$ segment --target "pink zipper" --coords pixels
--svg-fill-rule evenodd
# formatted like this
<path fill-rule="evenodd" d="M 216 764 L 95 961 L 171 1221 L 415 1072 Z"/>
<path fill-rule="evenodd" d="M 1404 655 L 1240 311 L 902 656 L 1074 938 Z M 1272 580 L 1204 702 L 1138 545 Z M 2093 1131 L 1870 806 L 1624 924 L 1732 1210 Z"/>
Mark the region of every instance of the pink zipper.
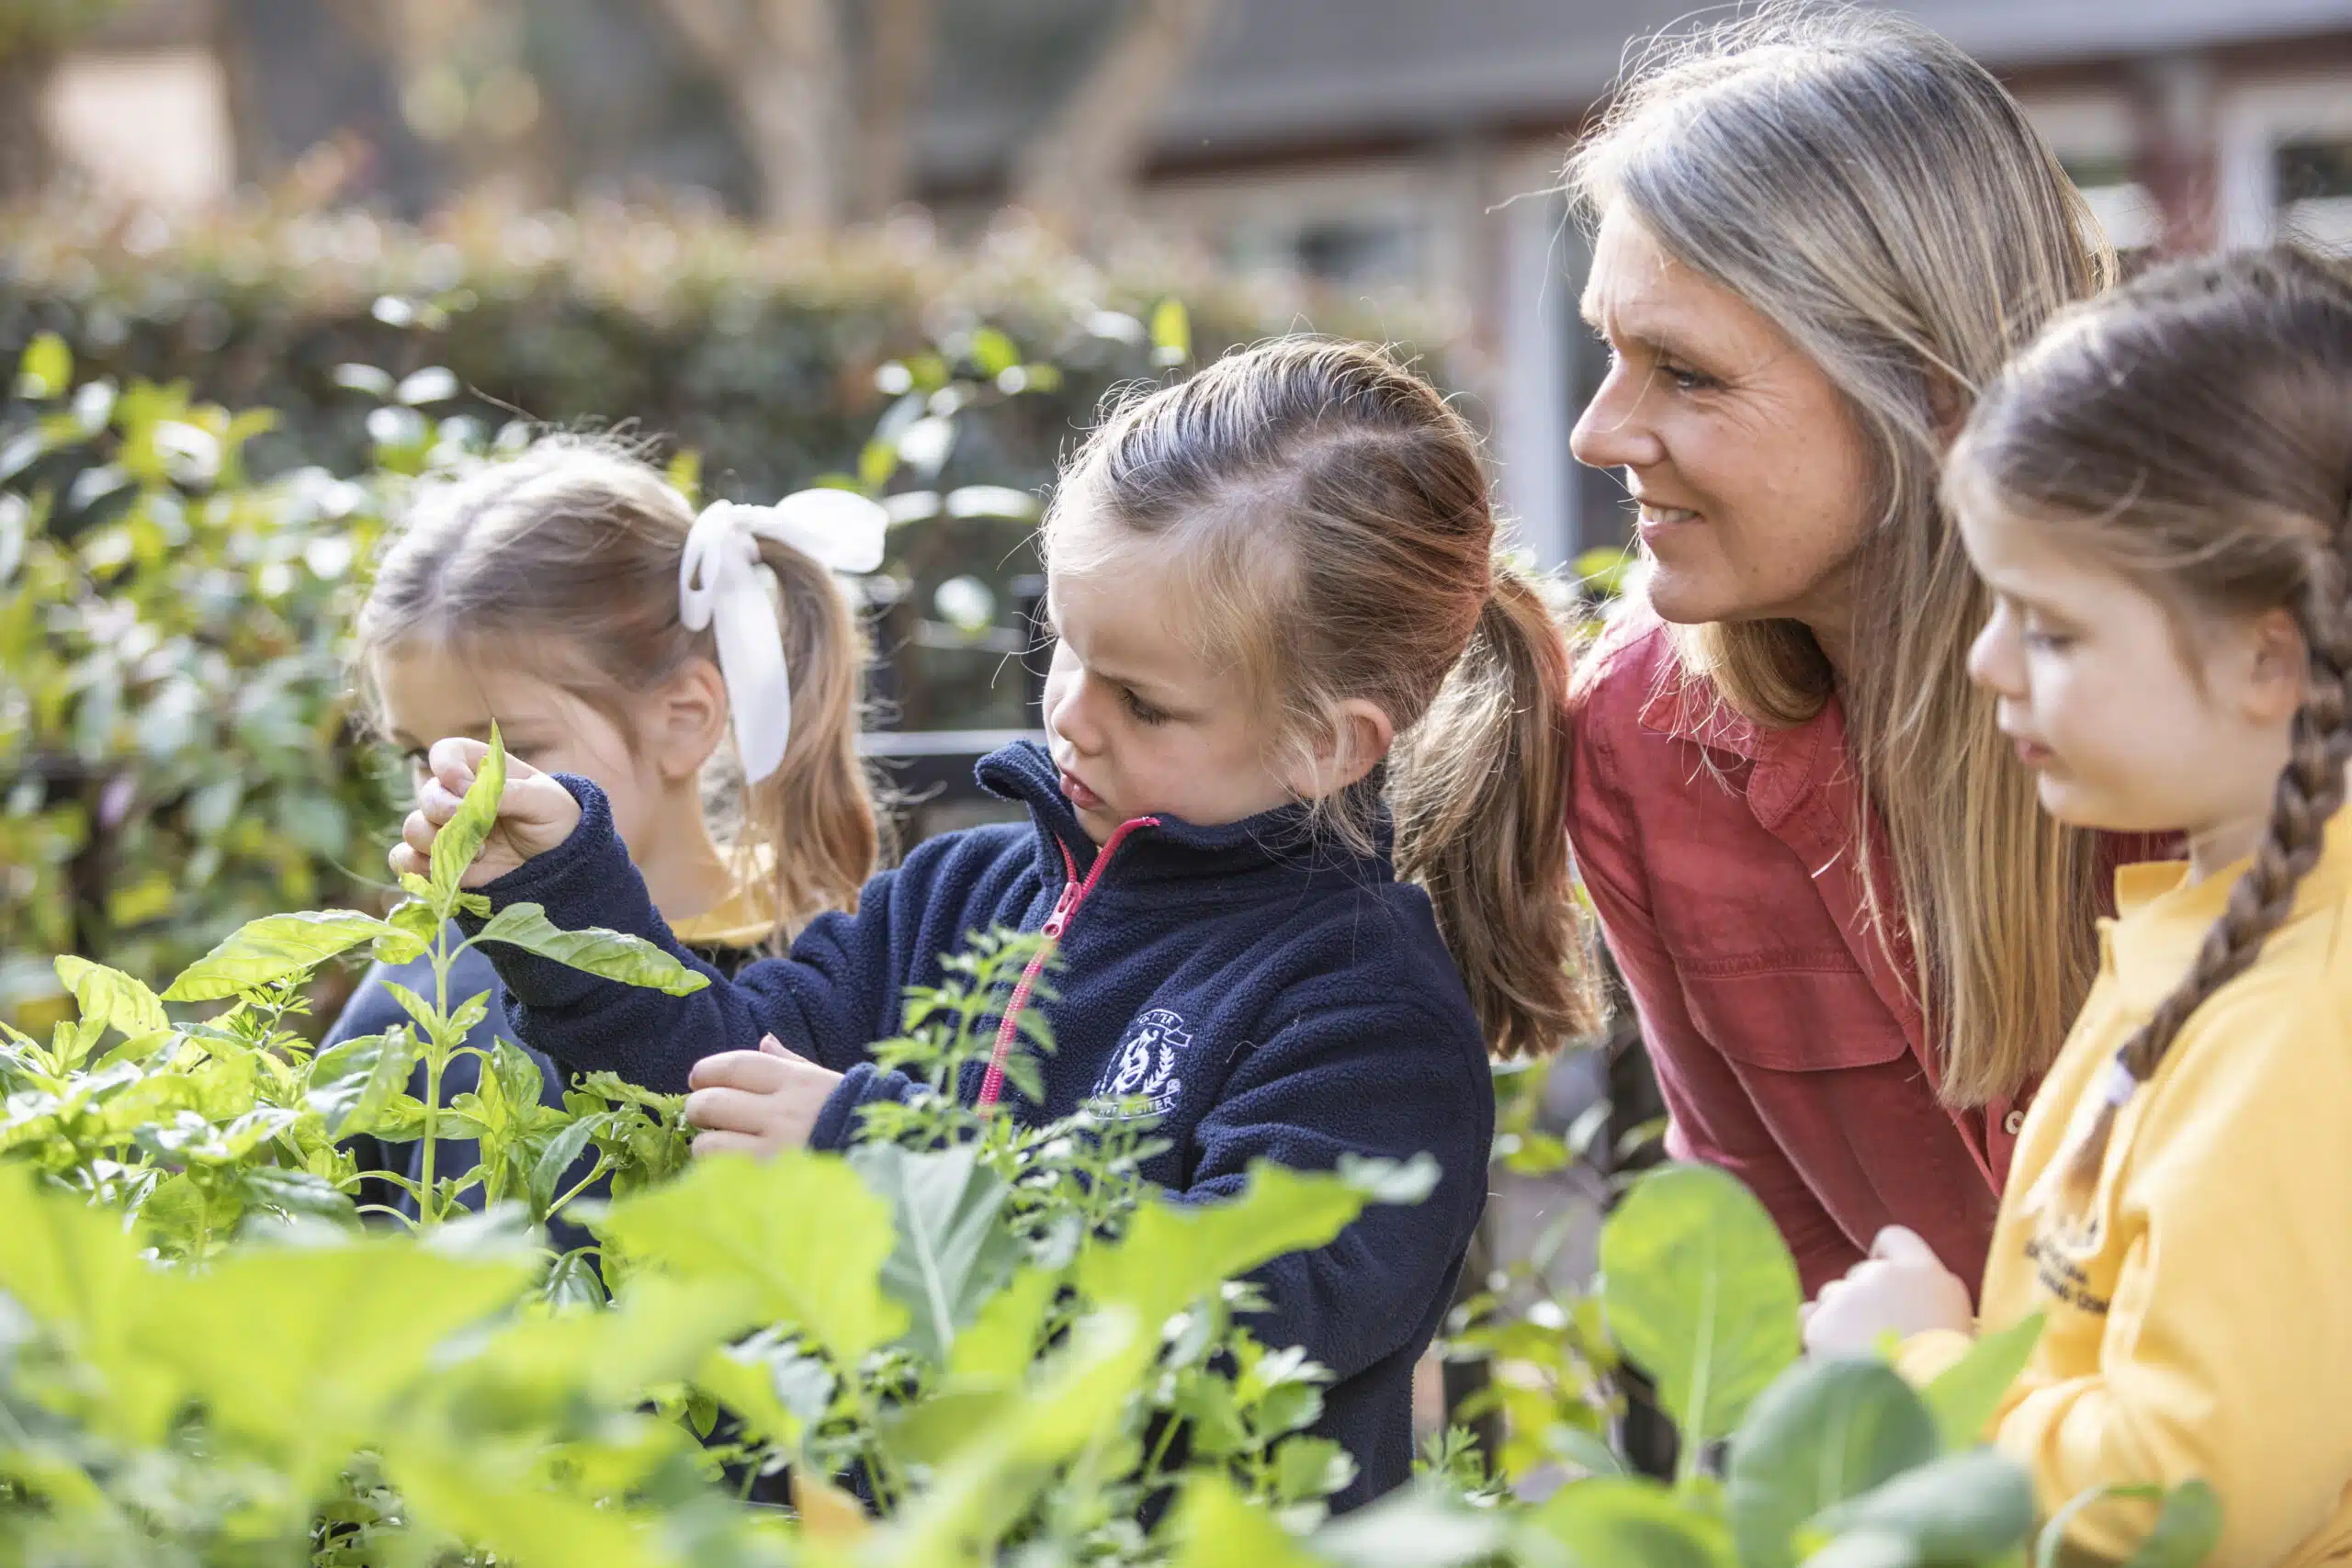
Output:
<path fill-rule="evenodd" d="M 1037 977 L 1102 874 L 1114 853 L 1131 831 L 1140 828 L 1160 826 L 1159 818 L 1145 816 L 1124 822 L 1103 844 L 1082 884 L 1069 848 L 1057 841 L 1066 863 L 1066 883 L 1039 933 L 1046 939 L 1026 966 L 1007 1004 L 977 1103 L 983 1110 L 992 1107 L 1001 1096 L 1004 1076 L 1003 1067 L 1017 1036 L 1019 1020 L 1029 1000 Z"/>

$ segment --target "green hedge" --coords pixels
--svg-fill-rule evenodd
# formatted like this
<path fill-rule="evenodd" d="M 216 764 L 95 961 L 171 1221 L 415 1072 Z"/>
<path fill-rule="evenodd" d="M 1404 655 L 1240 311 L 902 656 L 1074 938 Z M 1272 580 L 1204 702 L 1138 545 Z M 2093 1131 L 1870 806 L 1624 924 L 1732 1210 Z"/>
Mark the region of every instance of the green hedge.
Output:
<path fill-rule="evenodd" d="M 577 217 L 458 215 L 433 234 L 390 228 L 363 214 L 224 219 L 180 231 L 51 215 L 0 236 L 0 369 L 23 364 L 0 408 L 0 1018 L 39 1024 L 57 994 L 43 952 L 70 951 L 137 973 L 172 972 L 246 918 L 286 906 L 379 901 L 382 855 L 404 786 L 357 738 L 349 710 L 341 644 L 373 547 L 410 474 L 526 432 L 531 421 L 631 427 L 689 450 L 704 492 L 757 501 L 819 480 L 866 488 L 906 519 L 872 594 L 887 658 L 875 684 L 907 728 L 997 728 L 1024 722 L 1015 581 L 1029 570 L 1035 494 L 1109 386 L 1181 363 L 1195 333 L 1204 350 L 1315 319 L 1304 301 L 1182 275 L 1118 277 L 1017 237 L 956 254 L 889 231 L 809 249 L 715 222 L 663 222 L 611 209 Z"/>
<path fill-rule="evenodd" d="M 912 223 L 810 244 L 708 219 L 662 217 L 606 206 L 571 214 L 461 209 L 418 231 L 361 213 L 253 214 L 181 224 L 47 212 L 0 238 L 0 354 L 12 357 L 40 332 L 57 333 L 89 370 L 118 378 L 182 381 L 225 407 L 273 409 L 277 425 L 252 444 L 256 474 L 311 464 L 354 474 L 397 420 L 379 409 L 401 387 L 435 415 L 628 428 L 696 451 L 711 494 L 762 501 L 830 476 L 856 475 L 894 493 L 984 486 L 1039 491 L 1108 389 L 1167 368 L 1151 327 L 1164 301 L 1181 299 L 1198 353 L 1303 327 L 1355 333 L 1400 330 L 1392 311 L 1374 322 L 1313 294 L 1271 285 L 1244 287 L 1196 268 L 1104 271 L 1027 232 L 999 233 L 967 250 L 946 249 Z M 1018 724 L 1021 682 L 1004 671 L 1001 634 L 960 648 L 935 625 L 938 584 L 973 575 L 990 589 L 1000 628 L 1010 627 L 1013 581 L 1032 570 L 1026 518 L 1014 516 L 927 531 L 909 567 L 910 605 L 889 621 L 899 723 L 915 729 Z M 904 464 L 870 442 L 942 407 L 953 413 L 954 443 L 941 455 L 919 434 Z"/>

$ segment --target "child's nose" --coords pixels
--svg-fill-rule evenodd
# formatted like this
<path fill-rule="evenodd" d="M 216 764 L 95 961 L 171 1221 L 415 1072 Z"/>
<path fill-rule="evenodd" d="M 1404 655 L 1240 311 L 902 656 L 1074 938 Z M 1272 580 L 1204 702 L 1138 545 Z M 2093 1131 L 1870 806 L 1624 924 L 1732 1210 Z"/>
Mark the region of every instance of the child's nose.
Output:
<path fill-rule="evenodd" d="M 1100 730 L 1091 718 L 1085 695 L 1088 682 L 1082 678 L 1063 682 L 1050 703 L 1046 717 L 1048 728 L 1081 754 L 1093 752 L 1099 745 Z"/>
<path fill-rule="evenodd" d="M 2023 695 L 2016 642 L 2006 610 L 1997 610 L 1988 619 L 1969 649 L 1966 667 L 1972 681 L 2000 696 L 2019 696 Z"/>

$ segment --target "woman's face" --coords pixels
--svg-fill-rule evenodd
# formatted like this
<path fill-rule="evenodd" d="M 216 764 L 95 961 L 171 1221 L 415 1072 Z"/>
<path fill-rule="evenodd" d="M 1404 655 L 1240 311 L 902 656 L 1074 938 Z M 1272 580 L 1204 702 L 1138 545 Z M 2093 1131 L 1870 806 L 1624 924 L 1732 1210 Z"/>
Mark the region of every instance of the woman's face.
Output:
<path fill-rule="evenodd" d="M 1824 372 L 1772 322 L 1745 301 L 1674 260 L 1619 201 L 1603 217 L 1581 310 L 1611 348 L 1611 370 L 1571 434 L 1573 454 L 1589 467 L 1621 468 L 1640 511 L 1637 539 L 1652 564 L 1647 597 L 1664 620 L 1686 624 L 1787 617 L 1804 621 L 1834 643 L 1849 621 L 1848 572 L 1870 522 L 1868 457 L 1856 420 Z"/>

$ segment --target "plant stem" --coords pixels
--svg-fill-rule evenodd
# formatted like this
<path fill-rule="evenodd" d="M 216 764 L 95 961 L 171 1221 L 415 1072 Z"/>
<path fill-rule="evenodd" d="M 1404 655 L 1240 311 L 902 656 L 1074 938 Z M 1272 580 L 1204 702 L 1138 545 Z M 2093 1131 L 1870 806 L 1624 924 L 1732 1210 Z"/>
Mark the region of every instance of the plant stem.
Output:
<path fill-rule="evenodd" d="M 598 1161 L 590 1173 L 568 1191 L 552 1202 L 547 1212 L 546 1218 L 551 1219 L 585 1189 L 611 1169 L 609 1156 L 600 1153 Z"/>
<path fill-rule="evenodd" d="M 424 1098 L 421 1189 L 419 1195 L 420 1225 L 426 1228 L 438 1224 L 435 1169 L 442 1075 L 447 1057 L 447 1045 L 442 1037 L 447 1027 L 447 974 L 455 959 L 447 951 L 447 922 L 445 917 L 438 929 L 433 952 L 435 987 L 435 1017 L 427 1030 L 426 1062 L 426 1092 Z"/>

